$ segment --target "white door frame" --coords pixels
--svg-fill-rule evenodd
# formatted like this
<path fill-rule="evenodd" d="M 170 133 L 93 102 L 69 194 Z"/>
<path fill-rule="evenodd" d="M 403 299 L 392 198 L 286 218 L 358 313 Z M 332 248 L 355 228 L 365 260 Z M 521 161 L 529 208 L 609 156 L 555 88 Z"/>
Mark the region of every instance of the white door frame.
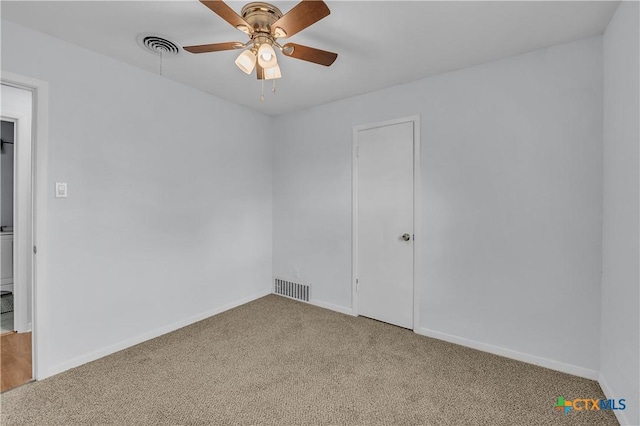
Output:
<path fill-rule="evenodd" d="M 422 281 L 418 261 L 420 258 L 421 234 L 421 157 L 420 114 L 406 117 L 368 124 L 354 126 L 352 136 L 352 315 L 358 315 L 358 204 L 358 163 L 357 159 L 358 135 L 361 131 L 409 122 L 413 123 L 414 133 L 414 176 L 413 210 L 414 226 L 413 263 L 413 328 L 414 332 L 419 329 L 420 324 L 419 319 L 420 297 L 419 285 Z"/>
<path fill-rule="evenodd" d="M 31 153 L 32 169 L 32 237 L 33 245 L 40 248 L 36 257 L 33 250 L 27 250 L 31 258 L 32 272 L 32 298 L 31 302 L 32 310 L 32 355 L 33 377 L 36 381 L 49 375 L 43 370 L 41 361 L 46 351 L 44 338 L 48 325 L 46 321 L 39 322 L 40 318 L 45 317 L 46 283 L 47 276 L 45 271 L 46 263 L 46 246 L 47 165 L 48 131 L 48 110 L 49 86 L 47 82 L 2 70 L 0 74 L 0 79 L 2 84 L 29 91 L 33 93 L 32 104 L 31 137 L 32 145 Z"/>

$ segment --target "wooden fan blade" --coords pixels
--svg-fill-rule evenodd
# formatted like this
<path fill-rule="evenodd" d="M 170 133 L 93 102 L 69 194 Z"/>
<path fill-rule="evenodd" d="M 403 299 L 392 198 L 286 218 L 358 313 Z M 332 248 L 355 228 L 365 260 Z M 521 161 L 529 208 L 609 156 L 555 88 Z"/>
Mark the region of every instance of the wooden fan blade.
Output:
<path fill-rule="evenodd" d="M 249 33 L 253 33 L 253 28 L 239 15 L 229 6 L 221 0 L 200 0 L 202 4 L 203 4 L 215 13 L 234 27 L 240 29 L 242 32 L 241 26 L 245 27 Z"/>
<path fill-rule="evenodd" d="M 202 45 L 186 46 L 182 48 L 191 53 L 197 54 L 229 50 L 233 50 L 237 48 L 237 46 L 242 46 L 243 44 L 239 42 L 227 42 L 223 43 L 207 44 Z"/>
<path fill-rule="evenodd" d="M 283 46 L 283 53 L 287 56 L 295 58 L 330 67 L 337 58 L 338 54 L 293 43 L 288 43 Z"/>
<path fill-rule="evenodd" d="M 320 0 L 303 0 L 278 20 L 271 26 L 272 30 L 272 34 L 276 35 L 276 28 L 283 29 L 286 34 L 278 37 L 285 38 L 289 37 L 317 22 L 330 14 L 330 10 L 324 2 Z"/>

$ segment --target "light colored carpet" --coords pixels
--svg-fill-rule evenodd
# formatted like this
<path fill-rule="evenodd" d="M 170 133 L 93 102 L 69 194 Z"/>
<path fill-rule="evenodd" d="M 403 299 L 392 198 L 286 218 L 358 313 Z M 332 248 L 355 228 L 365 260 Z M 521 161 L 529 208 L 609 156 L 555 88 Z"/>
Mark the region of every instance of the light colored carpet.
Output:
<path fill-rule="evenodd" d="M 361 317 L 355 318 L 277 296 L 271 295 L 203 321 L 45 380 L 29 384 L 2 394 L 2 425 L 420 425 L 617 425 L 612 412 L 571 412 L 566 415 L 552 408 L 557 397 L 600 399 L 604 394 L 595 382 L 417 335 L 410 331 Z"/>

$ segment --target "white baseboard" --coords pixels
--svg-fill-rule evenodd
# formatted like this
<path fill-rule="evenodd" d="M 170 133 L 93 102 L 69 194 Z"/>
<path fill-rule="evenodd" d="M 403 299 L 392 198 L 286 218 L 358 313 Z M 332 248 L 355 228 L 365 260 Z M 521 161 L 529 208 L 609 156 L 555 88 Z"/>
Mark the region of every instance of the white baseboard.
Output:
<path fill-rule="evenodd" d="M 353 316 L 353 311 L 351 308 L 347 308 L 342 306 L 336 305 L 329 303 L 313 299 L 308 302 L 309 303 L 315 306 L 316 306 L 330 310 L 348 315 Z"/>
<path fill-rule="evenodd" d="M 614 393 L 602 374 L 601 372 L 597 379 L 601 388 L 607 399 L 619 399 L 617 395 Z M 618 421 L 621 425 L 632 425 L 632 424 L 627 417 L 624 411 L 617 410 L 613 410 L 614 413 Z"/>
<path fill-rule="evenodd" d="M 428 329 L 423 327 L 419 327 L 414 331 L 418 334 L 475 349 L 501 356 L 536 365 L 565 373 L 593 380 L 598 380 L 598 371 L 546 358 L 520 352 L 476 341 L 444 333 Z"/>
<path fill-rule="evenodd" d="M 354 316 L 352 308 L 349 308 L 325 302 L 315 299 L 311 299 L 308 301 L 301 300 L 282 294 L 275 293 L 275 291 L 270 292 L 277 296 L 286 298 L 309 304 L 326 309 L 341 313 L 352 316 Z M 293 281 L 291 282 L 296 282 L 295 278 Z"/>
<path fill-rule="evenodd" d="M 45 372 L 39 375 L 38 380 L 41 380 L 106 356 L 138 344 L 184 327 L 210 317 L 268 295 L 271 291 L 267 290 L 239 300 L 221 306 L 177 322 L 148 332 L 112 345 L 69 360 L 51 367 Z"/>

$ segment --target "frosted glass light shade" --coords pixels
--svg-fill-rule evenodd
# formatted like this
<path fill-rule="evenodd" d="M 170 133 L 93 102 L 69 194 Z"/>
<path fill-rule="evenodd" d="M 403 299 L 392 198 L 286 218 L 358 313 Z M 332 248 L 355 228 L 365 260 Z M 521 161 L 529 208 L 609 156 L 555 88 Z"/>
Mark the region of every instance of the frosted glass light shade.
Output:
<path fill-rule="evenodd" d="M 264 69 L 264 79 L 267 80 L 271 80 L 281 78 L 281 73 L 279 65 L 276 64 L 275 66 L 270 68 Z"/>
<path fill-rule="evenodd" d="M 242 71 L 247 74 L 251 74 L 251 73 L 255 67 L 256 63 L 256 57 L 254 53 L 250 50 L 245 50 L 238 56 L 235 63 L 238 67 Z"/>
<path fill-rule="evenodd" d="M 266 69 L 274 67 L 277 63 L 277 58 L 274 49 L 268 43 L 264 43 L 259 46 L 258 52 L 258 62 L 260 66 Z"/>

